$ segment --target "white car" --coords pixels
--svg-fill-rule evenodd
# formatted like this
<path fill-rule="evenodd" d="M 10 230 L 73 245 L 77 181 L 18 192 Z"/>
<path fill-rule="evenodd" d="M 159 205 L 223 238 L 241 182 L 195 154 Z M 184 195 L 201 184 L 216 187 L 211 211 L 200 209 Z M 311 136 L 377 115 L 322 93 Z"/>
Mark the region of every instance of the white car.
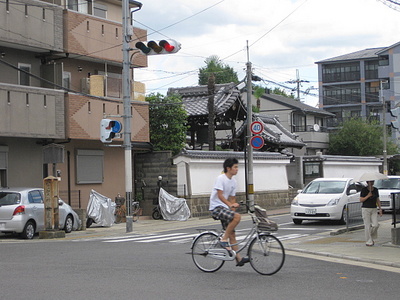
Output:
<path fill-rule="evenodd" d="M 379 196 L 382 208 L 383 211 L 387 210 L 391 210 L 393 209 L 392 204 L 392 193 L 400 193 L 400 176 L 387 176 L 390 178 L 386 179 L 375 180 L 374 186 L 379 189 Z M 397 194 L 397 197 L 399 197 L 399 194 Z"/>
<path fill-rule="evenodd" d="M 361 183 L 354 182 L 352 178 L 319 178 L 310 182 L 303 190 L 299 190 L 299 194 L 292 201 L 290 211 L 294 224 L 301 224 L 303 220 L 338 220 L 342 223 L 346 223 L 346 213 L 345 209 L 348 202 L 359 202 L 360 192 L 363 186 Z"/>
<path fill-rule="evenodd" d="M 7 233 L 19 233 L 24 239 L 32 239 L 35 233 L 39 231 L 44 230 L 45 226 L 44 221 L 44 203 L 43 188 L 0 188 L 0 232 Z M 59 228 L 68 233 L 75 229 L 79 228 L 81 221 L 78 216 L 69 205 L 60 199 L 59 200 Z"/>

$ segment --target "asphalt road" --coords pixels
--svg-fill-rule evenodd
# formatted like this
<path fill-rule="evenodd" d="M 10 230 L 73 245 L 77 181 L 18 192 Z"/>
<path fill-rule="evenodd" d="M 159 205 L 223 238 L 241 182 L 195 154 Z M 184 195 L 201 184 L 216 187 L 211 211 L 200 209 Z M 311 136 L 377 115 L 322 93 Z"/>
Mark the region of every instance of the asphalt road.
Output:
<path fill-rule="evenodd" d="M 41 240 L 0 243 L 0 299 L 58 299 L 62 298 L 75 299 L 204 299 L 340 299 L 395 299 L 399 297 L 398 285 L 400 274 L 358 266 L 297 256 L 287 255 L 284 266 L 277 274 L 270 276 L 259 275 L 248 265 L 237 268 L 233 262 L 227 262 L 217 273 L 204 273 L 196 268 L 189 254 L 191 237 L 195 232 L 194 228 L 151 235 L 141 235 L 135 234 L 116 237 L 67 240 Z M 286 221 L 287 216 L 279 216 L 280 229 L 279 234 L 282 238 L 297 234 L 314 234 L 338 225 L 329 223 L 297 226 Z M 246 221 L 241 226 L 246 227 Z"/>

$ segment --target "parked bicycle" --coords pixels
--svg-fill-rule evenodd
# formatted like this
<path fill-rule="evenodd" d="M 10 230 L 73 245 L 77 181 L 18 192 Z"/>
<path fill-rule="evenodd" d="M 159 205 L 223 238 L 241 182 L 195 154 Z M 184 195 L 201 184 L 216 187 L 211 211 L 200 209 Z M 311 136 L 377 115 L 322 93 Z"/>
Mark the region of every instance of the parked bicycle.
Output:
<path fill-rule="evenodd" d="M 285 260 L 285 250 L 280 240 L 275 236 L 271 234 L 271 231 L 275 231 L 279 228 L 276 223 L 268 219 L 266 214 L 266 210 L 258 206 L 254 206 L 254 212 L 251 212 L 246 203 L 247 213 L 252 217 L 253 226 L 244 238 L 240 240 L 235 244 L 231 244 L 231 246 L 239 245 L 238 253 L 247 248 L 247 256 L 249 257 L 252 268 L 261 275 L 273 275 L 281 269 Z M 218 270 L 224 265 L 225 261 L 233 261 L 237 253 L 233 250 L 228 250 L 220 246 L 220 241 L 224 231 L 224 227 L 220 233 L 213 231 L 205 231 L 200 233 L 193 241 L 191 246 L 192 252 L 192 258 L 196 266 L 201 270 L 205 272 L 214 272 Z"/>
<path fill-rule="evenodd" d="M 133 222 L 135 222 L 139 220 L 140 212 L 141 211 L 140 204 L 138 201 L 134 201 L 133 203 L 132 201 L 132 212 Z"/>

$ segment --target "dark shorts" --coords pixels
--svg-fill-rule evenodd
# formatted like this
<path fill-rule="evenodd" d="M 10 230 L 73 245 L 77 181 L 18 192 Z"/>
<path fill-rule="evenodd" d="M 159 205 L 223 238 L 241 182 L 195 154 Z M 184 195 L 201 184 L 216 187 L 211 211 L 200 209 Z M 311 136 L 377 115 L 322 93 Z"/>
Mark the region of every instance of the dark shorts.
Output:
<path fill-rule="evenodd" d="M 233 220 L 235 213 L 234 211 L 229 209 L 222 206 L 218 206 L 211 211 L 211 215 L 213 219 L 218 220 L 220 220 L 224 229 L 226 229 L 227 225 Z"/>

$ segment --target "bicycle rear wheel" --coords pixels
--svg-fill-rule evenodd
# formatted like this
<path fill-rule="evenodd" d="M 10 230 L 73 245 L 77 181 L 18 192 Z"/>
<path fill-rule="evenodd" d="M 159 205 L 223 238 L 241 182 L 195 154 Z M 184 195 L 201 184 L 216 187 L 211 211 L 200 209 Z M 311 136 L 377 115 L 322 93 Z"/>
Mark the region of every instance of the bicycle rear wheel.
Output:
<path fill-rule="evenodd" d="M 279 271 L 282 267 L 284 263 L 285 259 L 285 253 L 284 248 L 282 244 L 279 239 L 272 235 L 268 234 L 261 234 L 258 239 L 256 236 L 252 241 L 249 246 L 249 256 L 251 265 L 256 272 L 263 275 L 272 275 Z"/>
<path fill-rule="evenodd" d="M 213 258 L 208 255 L 210 249 L 217 247 L 219 240 L 217 234 L 209 232 L 205 232 L 197 236 L 194 241 L 192 245 L 192 258 L 196 266 L 201 270 L 205 272 L 214 272 L 220 269 L 223 265 L 225 261 L 224 260 L 220 260 Z"/>

